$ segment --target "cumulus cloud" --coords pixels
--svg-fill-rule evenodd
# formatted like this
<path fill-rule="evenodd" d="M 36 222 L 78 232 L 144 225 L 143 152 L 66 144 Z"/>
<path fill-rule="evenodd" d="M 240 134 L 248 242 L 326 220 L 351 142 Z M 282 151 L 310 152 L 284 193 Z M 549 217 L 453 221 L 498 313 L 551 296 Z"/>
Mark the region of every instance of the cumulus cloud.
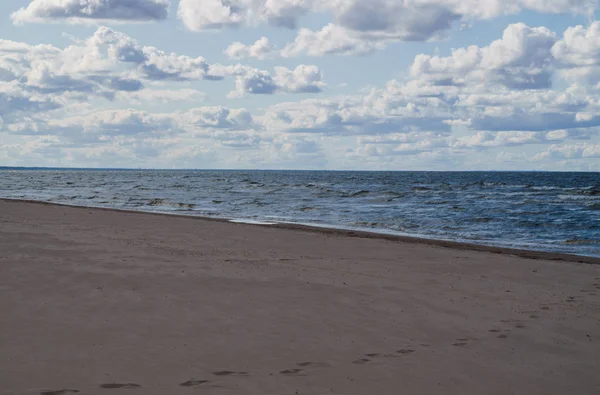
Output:
<path fill-rule="evenodd" d="M 600 63 L 600 22 L 595 21 L 587 27 L 581 26 L 569 27 L 564 33 L 562 39 L 557 42 L 552 49 L 552 53 L 562 71 L 562 76 L 567 79 L 572 80 L 595 84 L 600 82 L 600 73 L 599 69 Z"/>
<path fill-rule="evenodd" d="M 384 33 L 387 37 L 410 41 L 421 41 L 434 37 L 437 33 L 449 29 L 454 22 L 460 19 L 461 15 L 457 13 L 450 7 L 442 2 L 432 2 L 428 3 L 417 1 L 372 0 L 366 1 L 349 0 L 341 2 L 340 6 L 333 9 L 336 19 L 340 26 L 354 31 L 372 33 Z"/>
<path fill-rule="evenodd" d="M 236 27 L 242 25 L 267 23 L 271 25 L 292 28 L 296 26 L 297 18 L 310 10 L 313 0 L 192 0 L 179 0 L 178 15 L 188 29 L 195 31 L 210 30 L 232 27 Z"/>
<path fill-rule="evenodd" d="M 127 109 L 125 110 L 108 110 L 96 112 L 87 115 L 67 117 L 66 118 L 49 120 L 46 125 L 47 128 L 60 132 L 60 134 L 67 135 L 70 139 L 85 140 L 101 140 L 113 136 L 128 136 L 142 134 L 151 134 L 159 131 L 166 133 L 172 129 L 173 121 L 169 116 L 158 114 L 153 114 L 143 111 Z"/>
<path fill-rule="evenodd" d="M 94 50 L 99 52 L 103 47 L 107 47 L 107 59 L 113 63 L 122 62 L 137 67 L 136 71 L 141 74 L 145 79 L 157 81 L 162 80 L 184 81 L 204 79 L 217 79 L 221 78 L 210 74 L 210 64 L 202 57 L 192 57 L 168 53 L 151 46 L 142 46 L 135 40 L 124 34 L 105 27 L 100 27 L 87 44 Z"/>
<path fill-rule="evenodd" d="M 281 51 L 281 55 L 285 57 L 293 57 L 303 55 L 314 56 L 318 57 L 328 55 L 364 55 L 374 51 L 383 49 L 385 46 L 385 39 L 378 40 L 365 38 L 353 31 L 334 24 L 330 23 L 317 32 L 302 27 L 296 37 L 294 42 L 289 44 Z"/>
<path fill-rule="evenodd" d="M 237 130 L 246 130 L 252 128 L 254 124 L 253 118 L 249 111 L 245 109 L 230 109 L 220 106 L 211 106 L 207 107 L 195 108 L 182 114 L 179 118 L 181 124 L 196 128 L 211 128 Z"/>
<path fill-rule="evenodd" d="M 217 162 L 214 149 L 237 150 L 255 150 L 260 147 L 269 147 L 281 138 L 271 134 L 266 134 L 245 108 L 233 109 L 220 106 L 197 107 L 184 112 L 166 113 L 153 113 L 145 111 L 130 109 L 90 111 L 80 115 L 61 117 L 50 117 L 21 123 L 8 130 L 12 135 L 28 140 L 29 152 L 23 152 L 24 144 L 20 146 L 22 155 L 42 155 L 45 164 L 59 164 L 51 161 L 64 157 L 104 166 L 108 163 L 112 166 L 131 166 L 132 162 L 141 163 L 148 159 L 154 163 L 165 163 L 171 166 L 175 163 L 182 167 L 199 164 L 196 159 L 211 160 L 203 165 L 214 167 Z M 227 160 L 228 156 L 219 158 Z"/>
<path fill-rule="evenodd" d="M 318 67 L 310 65 L 299 65 L 293 70 L 283 67 L 276 67 L 275 70 L 276 74 L 274 79 L 277 84 L 283 91 L 291 93 L 317 93 L 322 91 L 322 89 L 325 85 L 322 80 L 323 77 L 321 72 Z"/>
<path fill-rule="evenodd" d="M 424 55 L 418 55 L 415 59 L 411 68 L 411 75 L 416 78 L 421 78 L 434 84 L 447 85 L 457 85 L 478 82 L 498 83 L 512 89 L 524 89 L 547 88 L 551 86 L 552 66 L 553 58 L 550 50 L 556 41 L 555 33 L 544 27 L 531 27 L 519 23 L 508 26 L 505 30 L 502 38 L 493 42 L 489 46 L 481 48 L 476 46 L 454 50 L 451 56 L 447 57 Z"/>
<path fill-rule="evenodd" d="M 192 57 L 165 52 L 155 47 L 142 45 L 128 35 L 106 27 L 100 27 L 90 38 L 78 41 L 62 49 L 51 45 L 33 45 L 0 39 L 0 113 L 6 125 L 24 114 L 38 114 L 63 108 L 67 105 L 72 108 L 74 102 L 86 103 L 92 98 L 97 97 L 109 100 L 128 99 L 133 101 L 202 100 L 203 96 L 194 90 L 160 89 L 150 89 L 147 87 L 159 84 L 204 80 L 217 81 L 229 77 L 235 78 L 238 94 L 271 94 L 279 92 L 298 93 L 318 93 L 324 86 L 321 73 L 315 66 L 300 66 L 293 70 L 277 67 L 273 76 L 268 72 L 240 64 L 231 66 L 212 64 L 202 57 Z"/>
<path fill-rule="evenodd" d="M 250 113 L 245 109 L 231 109 L 219 106 L 193 108 L 189 111 L 172 113 L 151 113 L 146 111 L 131 109 L 91 111 L 81 115 L 51 118 L 29 122 L 23 122 L 17 127 L 12 128 L 11 133 L 18 135 L 45 135 L 58 137 L 61 144 L 66 145 L 78 144 L 87 146 L 94 145 L 102 145 L 109 141 L 121 141 L 133 138 L 139 139 L 160 138 L 172 141 L 188 138 L 211 138 L 215 133 L 230 132 L 230 140 L 239 133 L 247 133 L 257 127 Z"/>
<path fill-rule="evenodd" d="M 248 58 L 265 59 L 276 50 L 275 46 L 270 43 L 269 39 L 265 37 L 261 37 L 261 38 L 251 45 L 246 45 L 240 42 L 234 42 L 225 50 L 225 54 L 232 59 L 241 59 Z"/>
<path fill-rule="evenodd" d="M 72 22 L 82 22 L 88 20 L 137 21 L 137 22 L 163 20 L 167 18 L 169 4 L 169 0 L 33 0 L 27 7 L 23 7 L 10 16 L 15 24 L 61 20 L 68 20 Z"/>
<path fill-rule="evenodd" d="M 136 104 L 145 103 L 162 103 L 185 102 L 196 103 L 204 101 L 206 98 L 206 94 L 197 90 L 191 89 L 143 89 L 143 90 L 132 92 L 122 92 L 117 95 L 117 97 Z"/>
<path fill-rule="evenodd" d="M 596 115 L 600 105 L 597 95 L 575 86 L 564 91 L 550 90 L 556 63 L 552 49 L 557 40 L 556 34 L 546 28 L 515 24 L 507 27 L 501 38 L 484 47 L 473 46 L 454 50 L 450 56 L 417 55 L 411 67 L 408 81 L 390 81 L 384 88 L 372 90 L 361 95 L 286 103 L 271 106 L 261 119 L 266 130 L 283 130 L 289 133 L 316 133 L 330 136 L 334 135 L 381 136 L 397 134 L 419 136 L 434 133 L 437 140 L 422 144 L 413 152 L 430 148 L 435 150 L 438 143 L 452 149 L 474 149 L 531 144 L 546 144 L 551 141 L 589 138 L 590 134 L 584 131 L 599 127 L 600 118 Z M 448 140 L 453 129 L 473 134 L 472 138 L 453 141 Z M 398 152 L 409 152 L 408 146 L 412 142 L 403 142 L 406 146 Z M 380 141 L 376 147 L 386 144 Z M 378 149 L 381 154 L 386 150 Z"/>
<path fill-rule="evenodd" d="M 522 157 L 532 159 L 536 150 L 543 162 L 557 159 L 579 161 L 597 157 L 600 103 L 597 91 L 578 77 L 572 77 L 576 83 L 565 89 L 552 90 L 552 82 L 575 75 L 581 69 L 597 69 L 595 43 L 597 26 L 569 28 L 561 37 L 546 28 L 514 24 L 507 27 L 501 38 L 486 45 L 455 49 L 447 56 L 417 55 L 404 79 L 390 81 L 382 87 L 365 89 L 356 94 L 323 98 L 309 97 L 326 89 L 321 70 L 317 66 L 274 67 L 268 71 L 241 64 L 225 65 L 212 63 L 202 57 L 178 55 L 145 45 L 124 34 L 102 26 L 90 37 L 63 48 L 0 40 L 0 114 L 3 134 L 32 142 L 32 153 L 57 157 L 69 155 L 91 161 L 103 158 L 148 158 L 155 164 L 168 157 L 170 166 L 195 158 L 226 158 L 231 168 L 240 164 L 287 164 L 300 162 L 323 166 L 330 160 L 355 164 L 361 160 L 400 162 L 408 156 L 438 161 L 469 153 L 476 155 L 528 152 Z M 306 40 L 284 48 L 285 56 L 367 53 L 400 38 L 398 27 L 383 15 L 378 21 L 343 20 L 327 26 L 329 31 L 321 37 L 308 31 Z M 216 105 L 202 107 L 192 102 L 204 100 L 204 94 L 180 83 L 222 80 L 236 86 L 230 97 L 276 93 L 305 94 L 302 100 L 274 104 L 259 110 L 234 109 Z M 231 46 L 225 53 L 234 58 L 268 56 L 277 51 L 266 38 L 250 45 Z M 181 101 L 192 110 L 164 113 L 121 108 L 124 102 L 130 106 Z M 118 109 L 95 111 L 98 101 Z M 391 13 L 395 5 L 380 3 Z M 340 2 L 340 11 L 351 7 Z M 480 18 L 493 14 L 489 9 Z"/>
<path fill-rule="evenodd" d="M 594 144 L 585 143 L 581 144 L 573 144 L 553 145 L 536 155 L 535 160 L 548 159 L 560 160 L 565 159 L 599 158 L 600 158 L 600 144 Z"/>
<path fill-rule="evenodd" d="M 332 20 L 320 30 L 300 29 L 296 39 L 282 50 L 282 56 L 289 57 L 305 54 L 310 56 L 362 54 L 385 48 L 392 41 L 421 41 L 439 38 L 456 25 L 463 25 L 475 20 L 490 19 L 503 15 L 516 14 L 524 10 L 531 10 L 542 13 L 570 13 L 592 15 L 598 4 L 597 0 L 443 0 L 330 0 L 323 1 L 303 0 L 180 0 L 178 16 L 189 30 L 199 31 L 265 24 L 295 28 L 299 17 L 308 13 L 328 14 Z M 233 57 L 259 57 L 265 47 L 260 42 L 250 46 L 235 42 L 227 51 Z"/>
<path fill-rule="evenodd" d="M 366 96 L 346 96 L 328 99 L 310 99 L 292 103 L 282 103 L 269 107 L 262 119 L 264 125 L 267 130 L 282 130 L 292 133 L 311 133 L 329 135 L 365 135 L 415 132 L 416 131 L 435 131 L 441 133 L 447 133 L 451 129 L 444 121 L 448 119 L 450 115 L 444 113 L 444 104 L 437 99 L 411 97 L 400 94 L 396 94 L 388 88 L 378 90 L 374 90 Z"/>
<path fill-rule="evenodd" d="M 318 67 L 310 65 L 299 65 L 293 70 L 283 67 L 275 67 L 275 75 L 271 76 L 267 71 L 260 70 L 244 67 L 239 67 L 227 70 L 236 76 L 236 90 L 228 95 L 232 98 L 241 97 L 247 94 L 273 94 L 277 92 L 294 93 L 320 93 L 325 86 L 322 74 Z"/>

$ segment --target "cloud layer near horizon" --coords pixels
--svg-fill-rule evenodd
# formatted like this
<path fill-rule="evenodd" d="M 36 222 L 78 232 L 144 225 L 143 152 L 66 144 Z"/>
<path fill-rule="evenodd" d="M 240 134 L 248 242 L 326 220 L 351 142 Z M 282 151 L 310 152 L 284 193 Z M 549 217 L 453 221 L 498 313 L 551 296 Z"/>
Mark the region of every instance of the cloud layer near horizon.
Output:
<path fill-rule="evenodd" d="M 63 47 L 51 44 L 32 45 L 24 42 L 0 39 L 0 137 L 0 162 L 14 164 L 34 162 L 49 165 L 127 166 L 134 163 L 154 167 L 207 167 L 407 168 L 427 165 L 435 168 L 484 167 L 490 153 L 498 162 L 533 167 L 569 166 L 600 170 L 600 22 L 574 26 L 562 31 L 520 23 L 508 24 L 502 35 L 481 46 L 465 46 L 446 51 L 445 55 L 424 53 L 414 56 L 402 78 L 391 78 L 384 85 L 337 95 L 318 65 L 304 64 L 258 68 L 249 64 L 298 57 L 363 56 L 402 41 L 430 40 L 449 35 L 457 24 L 528 11 L 553 14 L 567 12 L 590 16 L 598 2 L 587 0 L 510 0 L 506 1 L 410 0 L 335 0 L 320 2 L 309 0 L 179 0 L 35 0 L 11 15 L 14 24 L 49 22 L 100 23 L 93 34 Z M 190 31 L 223 31 L 263 25 L 297 32 L 294 41 L 278 47 L 266 36 L 244 43 L 237 40 L 222 50 L 233 63 L 224 64 L 206 58 L 173 53 L 139 41 L 115 27 L 101 25 L 106 22 L 155 22 L 169 18 L 169 9 Z M 302 18 L 314 12 L 329 15 L 332 19 L 319 31 L 299 26 Z M 216 105 L 196 85 L 201 83 L 228 87 L 221 104 Z M 245 108 L 236 102 L 260 96 L 278 98 L 264 106 Z M 184 103 L 185 110 L 160 111 L 160 103 Z M 526 153 L 521 147 L 536 147 L 535 155 Z"/>

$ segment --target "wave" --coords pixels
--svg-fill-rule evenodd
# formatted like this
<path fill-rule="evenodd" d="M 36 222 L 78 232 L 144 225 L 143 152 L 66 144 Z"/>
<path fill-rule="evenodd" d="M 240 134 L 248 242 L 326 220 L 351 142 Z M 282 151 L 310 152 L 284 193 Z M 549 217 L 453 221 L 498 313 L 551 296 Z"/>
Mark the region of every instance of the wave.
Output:
<path fill-rule="evenodd" d="M 153 199 L 145 205 L 150 206 L 161 206 L 165 204 L 166 200 L 167 199 L 165 199 L 157 198 Z"/>
<path fill-rule="evenodd" d="M 349 224 L 352 226 L 358 227 L 361 228 L 371 228 L 384 227 L 383 225 L 378 222 L 372 222 L 362 221 L 358 221 L 360 222 L 356 222 Z"/>
<path fill-rule="evenodd" d="M 371 192 L 367 190 L 361 190 L 356 192 L 342 193 L 339 195 L 342 197 L 347 197 L 345 198 L 354 197 L 368 196 Z"/>
<path fill-rule="evenodd" d="M 569 239 L 564 242 L 564 244 L 569 245 L 600 245 L 600 240 L 592 239 Z"/>
<path fill-rule="evenodd" d="M 424 203 L 427 205 L 446 205 L 452 202 L 446 200 L 432 200 Z"/>
<path fill-rule="evenodd" d="M 483 223 L 488 223 L 494 221 L 494 219 L 489 217 L 478 217 L 480 218 L 475 218 L 470 222 Z"/>
<path fill-rule="evenodd" d="M 157 207 L 155 206 L 168 207 L 172 207 L 182 209 L 186 209 L 190 210 L 196 207 L 196 205 L 191 203 L 171 202 L 167 199 L 161 198 L 155 198 L 146 203 L 146 206 Z"/>

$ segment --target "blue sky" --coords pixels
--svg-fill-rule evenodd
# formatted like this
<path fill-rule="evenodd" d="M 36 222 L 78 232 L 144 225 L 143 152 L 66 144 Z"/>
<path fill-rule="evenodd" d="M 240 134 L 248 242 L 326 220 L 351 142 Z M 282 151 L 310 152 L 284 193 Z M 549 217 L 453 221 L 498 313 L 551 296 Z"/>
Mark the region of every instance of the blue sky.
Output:
<path fill-rule="evenodd" d="M 0 4 L 0 165 L 33 166 L 186 168 L 353 169 L 400 170 L 600 170 L 600 22 L 596 22 L 598 0 L 50 0 L 12 0 Z"/>

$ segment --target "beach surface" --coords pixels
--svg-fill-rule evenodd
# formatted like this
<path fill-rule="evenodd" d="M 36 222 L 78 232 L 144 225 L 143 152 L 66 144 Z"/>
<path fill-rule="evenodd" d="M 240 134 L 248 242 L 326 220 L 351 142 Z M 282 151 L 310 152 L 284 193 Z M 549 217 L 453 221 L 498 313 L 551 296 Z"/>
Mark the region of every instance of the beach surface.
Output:
<path fill-rule="evenodd" d="M 467 245 L 435 244 L 350 232 L 262 226 L 202 219 L 0 200 L 0 394 L 92 395 L 97 394 L 250 394 L 263 395 L 378 394 L 471 394 L 475 395 L 598 394 L 600 390 L 600 266 L 597 259 L 560 256 L 499 250 L 471 249 Z"/>

